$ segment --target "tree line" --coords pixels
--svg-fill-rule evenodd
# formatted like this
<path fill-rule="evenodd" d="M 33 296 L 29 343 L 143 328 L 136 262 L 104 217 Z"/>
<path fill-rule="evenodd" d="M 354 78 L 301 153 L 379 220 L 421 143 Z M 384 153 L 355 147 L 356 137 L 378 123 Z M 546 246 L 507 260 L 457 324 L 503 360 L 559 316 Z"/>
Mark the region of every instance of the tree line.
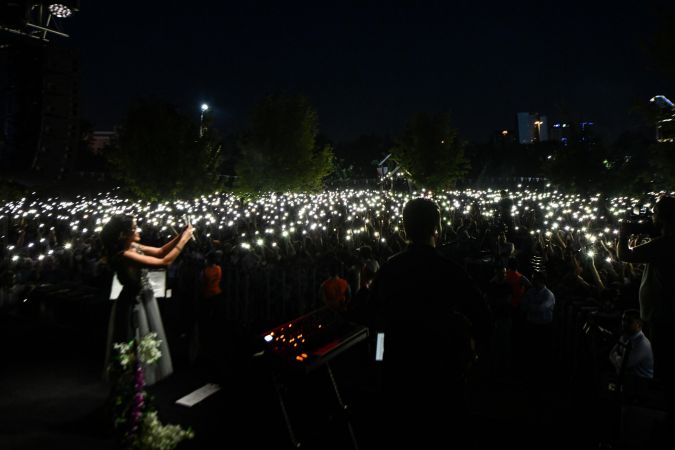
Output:
<path fill-rule="evenodd" d="M 523 177 L 546 178 L 553 184 L 570 191 L 623 193 L 670 188 L 675 185 L 675 143 L 659 142 L 644 132 L 626 132 L 609 145 L 599 136 L 589 135 L 572 126 L 565 141 L 521 145 L 513 141 L 495 140 L 486 144 L 469 144 L 463 139 L 448 113 L 415 113 L 396 137 L 363 136 L 348 146 L 340 144 L 337 149 L 320 134 L 318 114 L 305 97 L 285 94 L 265 97 L 253 108 L 246 130 L 223 139 L 208 122 L 200 133 L 200 125 L 176 107 L 157 99 L 140 100 L 133 104 L 117 130 L 117 137 L 104 153 L 112 173 L 133 195 L 150 200 L 194 196 L 230 189 L 242 195 L 255 195 L 262 192 L 320 191 L 327 182 L 357 178 L 375 178 L 377 162 L 391 153 L 387 166 L 395 168 L 417 187 L 437 190 L 470 185 L 484 179 Z"/>
<path fill-rule="evenodd" d="M 229 141 L 220 138 L 216 130 L 206 124 L 200 133 L 200 125 L 174 106 L 157 99 L 143 99 L 133 104 L 117 130 L 117 136 L 104 153 L 114 176 L 133 194 L 141 198 L 152 200 L 200 195 L 224 189 L 228 178 L 222 175 L 235 175 L 232 190 L 243 195 L 255 195 L 263 192 L 320 191 L 329 177 L 349 177 L 354 174 L 345 165 L 345 160 L 337 157 L 333 147 L 319 136 L 318 114 L 304 96 L 282 94 L 267 96 L 253 108 L 247 129 Z M 468 161 L 464 155 L 465 143 L 461 140 L 448 115 L 419 113 L 413 116 L 405 130 L 389 145 L 372 154 L 375 159 L 390 151 L 397 163 L 417 184 L 435 189 L 452 187 L 468 170 Z M 228 166 L 234 173 L 226 173 Z"/>

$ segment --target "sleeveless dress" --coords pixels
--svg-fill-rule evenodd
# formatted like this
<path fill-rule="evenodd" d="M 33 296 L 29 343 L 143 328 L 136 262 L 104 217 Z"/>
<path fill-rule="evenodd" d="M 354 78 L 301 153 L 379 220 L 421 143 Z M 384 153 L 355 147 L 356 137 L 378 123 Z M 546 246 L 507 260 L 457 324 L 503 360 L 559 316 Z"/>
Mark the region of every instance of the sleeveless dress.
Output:
<path fill-rule="evenodd" d="M 125 259 L 121 254 L 112 258 L 111 263 L 123 288 L 120 294 L 113 304 L 109 321 L 105 363 L 104 369 L 107 379 L 107 371 L 112 355 L 114 343 L 128 342 L 136 336 L 140 338 L 152 332 L 157 333 L 157 338 L 160 342 L 159 349 L 161 353 L 160 359 L 152 365 L 144 367 L 145 385 L 152 385 L 173 373 L 172 361 L 157 301 L 154 295 L 148 276 L 148 270 Z M 139 245 L 132 243 L 132 247 L 138 254 L 143 254 Z"/>

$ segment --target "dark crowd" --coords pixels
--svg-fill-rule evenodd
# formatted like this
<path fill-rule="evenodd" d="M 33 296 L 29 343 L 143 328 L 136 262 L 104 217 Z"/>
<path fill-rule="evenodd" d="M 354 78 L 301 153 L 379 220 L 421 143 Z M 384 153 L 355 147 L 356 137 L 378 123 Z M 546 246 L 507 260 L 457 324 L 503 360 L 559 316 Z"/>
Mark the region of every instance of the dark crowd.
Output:
<path fill-rule="evenodd" d="M 675 208 L 672 199 L 653 192 L 640 198 L 568 195 L 554 191 L 506 190 L 404 193 L 373 191 L 331 191 L 320 194 L 272 194 L 256 200 L 221 194 L 177 203 L 137 203 L 106 194 L 91 198 L 79 197 L 73 200 L 27 198 L 0 207 L 0 310 L 4 314 L 21 314 L 62 321 L 56 301 L 81 309 L 81 303 L 106 305 L 101 316 L 108 316 L 114 271 L 99 234 L 111 217 L 122 214 L 135 218 L 140 232 L 140 246 L 159 248 L 182 232 L 189 221 L 194 227 L 194 238 L 179 243 L 180 255 L 165 267 L 167 291 L 160 304 L 170 346 L 184 342 L 186 364 L 217 364 L 250 355 L 262 331 L 321 307 L 332 308 L 347 319 L 370 327 L 372 340 L 382 327 L 379 300 L 391 257 L 409 249 L 411 236 L 404 231 L 404 204 L 419 196 L 436 202 L 440 223 L 434 238 L 434 254 L 454 265 L 450 271 L 463 276 L 448 278 L 433 290 L 421 284 L 406 302 L 412 316 L 424 316 L 415 294 L 471 302 L 466 315 L 471 354 L 457 382 L 469 392 L 482 382 L 507 383 L 518 380 L 542 396 L 553 385 L 580 402 L 579 414 L 598 426 L 598 441 L 638 446 L 663 441 L 669 426 L 654 426 L 649 437 L 631 434 L 632 413 L 640 407 L 662 412 L 664 424 L 672 420 L 672 357 L 675 326 L 671 281 Z M 450 317 L 436 322 L 416 321 L 417 326 L 462 327 Z"/>

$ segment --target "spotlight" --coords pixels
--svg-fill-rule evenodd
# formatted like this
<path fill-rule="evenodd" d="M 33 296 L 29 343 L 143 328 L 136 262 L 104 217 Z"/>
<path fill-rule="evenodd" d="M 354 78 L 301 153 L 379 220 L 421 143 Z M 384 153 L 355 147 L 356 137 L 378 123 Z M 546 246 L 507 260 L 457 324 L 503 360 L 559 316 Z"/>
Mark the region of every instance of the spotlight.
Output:
<path fill-rule="evenodd" d="M 68 6 L 59 3 L 49 4 L 48 8 L 51 14 L 56 17 L 61 18 L 66 18 L 72 15 L 72 10 Z"/>

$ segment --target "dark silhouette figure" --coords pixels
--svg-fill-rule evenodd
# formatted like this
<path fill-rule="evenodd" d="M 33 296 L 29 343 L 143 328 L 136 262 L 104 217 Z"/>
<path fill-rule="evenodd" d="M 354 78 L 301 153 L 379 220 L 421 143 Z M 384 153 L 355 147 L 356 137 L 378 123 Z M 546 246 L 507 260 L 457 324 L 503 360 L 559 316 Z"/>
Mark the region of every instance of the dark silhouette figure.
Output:
<path fill-rule="evenodd" d="M 467 371 L 475 359 L 473 334 L 477 333 L 484 337 L 487 329 L 488 309 L 481 295 L 462 268 L 439 254 L 435 248 L 441 231 L 441 217 L 439 207 L 431 200 L 419 198 L 410 201 L 404 206 L 403 217 L 406 236 L 411 242 L 404 251 L 393 256 L 381 268 L 374 282 L 373 296 L 378 308 L 378 331 L 384 331 L 383 388 L 383 433 L 387 448 L 441 448 L 467 439 L 465 422 L 468 415 L 466 397 Z"/>
<path fill-rule="evenodd" d="M 673 355 L 675 348 L 675 298 L 673 294 L 672 284 L 675 279 L 675 197 L 663 196 L 658 200 L 653 209 L 652 223 L 654 227 L 650 229 L 641 223 L 622 222 L 619 231 L 619 239 L 617 247 L 618 258 L 622 261 L 645 264 L 639 291 L 640 315 L 645 321 L 645 330 L 651 342 L 654 356 L 654 377 L 664 384 L 667 406 L 667 424 L 663 427 L 672 439 L 675 422 L 674 412 L 675 394 L 675 362 Z M 630 248 L 628 244 L 629 235 L 642 235 L 646 231 L 655 234 L 650 241 Z"/>

